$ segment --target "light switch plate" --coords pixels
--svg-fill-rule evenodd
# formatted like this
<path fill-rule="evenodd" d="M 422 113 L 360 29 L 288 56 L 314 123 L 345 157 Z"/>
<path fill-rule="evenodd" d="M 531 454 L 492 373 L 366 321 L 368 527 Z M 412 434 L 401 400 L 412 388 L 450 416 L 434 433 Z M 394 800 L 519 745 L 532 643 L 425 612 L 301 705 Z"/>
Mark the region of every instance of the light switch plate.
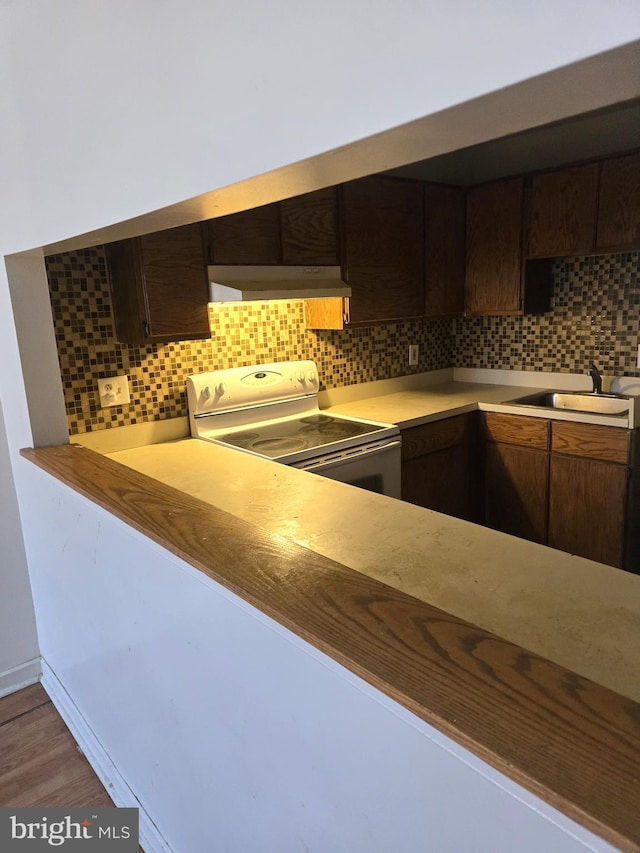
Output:
<path fill-rule="evenodd" d="M 130 393 L 128 377 L 126 376 L 116 376 L 97 380 L 101 408 L 119 405 L 125 405 L 130 403 Z"/>

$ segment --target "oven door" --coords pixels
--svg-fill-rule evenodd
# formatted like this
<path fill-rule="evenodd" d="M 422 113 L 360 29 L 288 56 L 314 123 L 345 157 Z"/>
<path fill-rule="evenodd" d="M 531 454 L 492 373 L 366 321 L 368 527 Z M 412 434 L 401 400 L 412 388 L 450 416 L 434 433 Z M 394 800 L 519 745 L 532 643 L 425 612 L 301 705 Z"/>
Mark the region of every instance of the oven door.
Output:
<path fill-rule="evenodd" d="M 398 438 L 347 449 L 341 452 L 328 454 L 299 462 L 291 466 L 313 472 L 329 478 L 392 497 L 400 499 L 401 495 L 401 442 Z"/>

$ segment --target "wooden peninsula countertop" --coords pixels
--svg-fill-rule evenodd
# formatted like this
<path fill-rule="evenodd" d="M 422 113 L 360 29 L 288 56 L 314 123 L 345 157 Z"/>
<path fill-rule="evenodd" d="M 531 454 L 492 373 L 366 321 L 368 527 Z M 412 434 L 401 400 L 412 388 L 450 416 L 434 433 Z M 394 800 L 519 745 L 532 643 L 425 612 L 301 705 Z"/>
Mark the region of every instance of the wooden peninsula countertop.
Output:
<path fill-rule="evenodd" d="M 620 849 L 640 851 L 640 680 L 637 663 L 640 652 L 640 578 L 635 576 L 433 512 L 205 442 L 187 439 L 115 453 L 111 459 L 76 445 L 22 451 L 24 456 L 255 606 L 511 778 Z"/>

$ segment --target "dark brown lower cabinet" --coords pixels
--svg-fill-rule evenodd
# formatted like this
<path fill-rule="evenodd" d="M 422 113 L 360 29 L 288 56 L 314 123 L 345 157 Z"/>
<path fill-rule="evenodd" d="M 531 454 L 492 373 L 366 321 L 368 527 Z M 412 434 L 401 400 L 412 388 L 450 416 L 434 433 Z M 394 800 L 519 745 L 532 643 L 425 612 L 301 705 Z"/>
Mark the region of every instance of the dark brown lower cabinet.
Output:
<path fill-rule="evenodd" d="M 472 412 L 410 428 L 402 431 L 402 500 L 453 516 L 482 523 L 491 528 L 602 563 L 640 573 L 640 430 L 489 412 Z"/>
<path fill-rule="evenodd" d="M 610 426 L 550 420 L 497 413 L 483 413 L 481 420 L 485 442 L 485 522 L 490 527 L 609 565 L 640 573 L 640 539 L 637 515 L 640 504 L 640 443 L 639 432 Z"/>
<path fill-rule="evenodd" d="M 622 567 L 624 563 L 624 550 L 628 471 L 626 466 L 584 458 L 552 454 L 551 459 L 549 490 L 549 529 L 548 544 L 552 547 L 617 567 Z"/>
<path fill-rule="evenodd" d="M 541 418 L 534 418 L 498 413 L 483 413 L 481 419 L 485 461 L 484 470 L 484 520 L 486 525 L 506 533 L 545 544 L 547 535 L 547 510 L 549 449 L 549 421 Z"/>
<path fill-rule="evenodd" d="M 402 430 L 402 499 L 433 510 L 468 520 L 478 520 L 476 493 L 477 438 L 476 411 Z"/>
<path fill-rule="evenodd" d="M 638 571 L 637 547 L 636 484 L 638 473 L 637 456 L 638 432 L 600 425 L 565 422 L 554 422 L 552 426 L 549 507 L 549 545 L 606 564 Z"/>
<path fill-rule="evenodd" d="M 485 455 L 485 524 L 491 528 L 539 543 L 545 543 L 547 536 L 547 505 L 549 454 L 543 450 L 499 443 L 487 443 Z"/>

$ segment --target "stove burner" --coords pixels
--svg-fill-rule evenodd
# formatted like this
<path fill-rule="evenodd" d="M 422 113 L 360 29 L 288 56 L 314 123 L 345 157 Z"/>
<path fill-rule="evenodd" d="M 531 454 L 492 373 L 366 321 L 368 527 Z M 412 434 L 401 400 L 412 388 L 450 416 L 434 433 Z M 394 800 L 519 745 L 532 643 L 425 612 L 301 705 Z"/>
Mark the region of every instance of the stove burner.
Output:
<path fill-rule="evenodd" d="M 307 448 L 307 443 L 304 439 L 293 437 L 276 437 L 274 438 L 268 438 L 251 442 L 248 448 L 258 452 L 263 452 L 271 456 L 280 453 L 293 452 Z"/>
<path fill-rule="evenodd" d="M 322 425 L 330 423 L 336 420 L 331 416 L 320 414 L 315 414 L 310 416 L 304 417 L 300 419 L 301 423 L 313 425 Z"/>
<path fill-rule="evenodd" d="M 222 436 L 222 441 L 228 441 L 232 440 L 235 445 L 242 447 L 248 447 L 253 441 L 259 437 L 259 433 L 255 432 L 237 432 Z"/>
<path fill-rule="evenodd" d="M 339 421 L 327 416 L 325 420 L 319 420 L 313 423 L 308 422 L 307 419 L 301 419 L 309 424 L 301 428 L 301 433 L 314 433 L 331 438 L 336 438 L 347 437 L 360 434 L 362 431 L 361 425 L 345 421 Z"/>

